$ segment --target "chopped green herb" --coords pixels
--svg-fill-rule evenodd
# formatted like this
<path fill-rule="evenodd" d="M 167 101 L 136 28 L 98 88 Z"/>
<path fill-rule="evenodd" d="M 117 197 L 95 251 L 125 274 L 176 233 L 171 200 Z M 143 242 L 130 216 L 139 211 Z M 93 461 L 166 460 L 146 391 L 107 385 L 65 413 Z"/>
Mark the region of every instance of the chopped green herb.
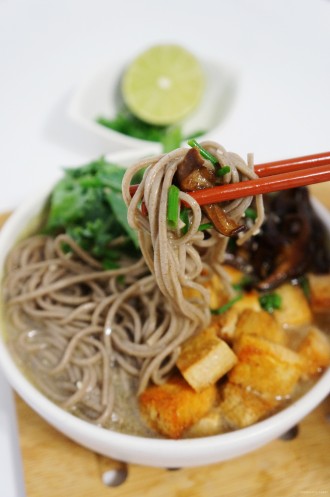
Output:
<path fill-rule="evenodd" d="M 124 285 L 126 280 L 126 279 L 125 275 L 121 275 L 117 276 L 116 280 L 119 285 Z"/>
<path fill-rule="evenodd" d="M 200 224 L 200 225 L 198 229 L 198 231 L 203 231 L 209 229 L 211 229 L 215 226 L 211 223 L 204 223 Z"/>
<path fill-rule="evenodd" d="M 142 168 L 136 172 L 132 178 L 131 182 L 132 186 L 134 184 L 138 184 L 142 181 L 146 168 L 147 167 L 143 168 Z"/>
<path fill-rule="evenodd" d="M 222 314 L 228 310 L 238 301 L 243 297 L 243 294 L 240 294 L 238 295 L 227 302 L 227 303 L 215 310 L 211 310 L 211 313 L 215 315 L 219 315 Z"/>
<path fill-rule="evenodd" d="M 104 157 L 80 167 L 65 169 L 63 178 L 58 182 L 53 191 L 50 198 L 48 216 L 44 232 L 50 235 L 55 235 L 59 233 L 66 233 L 74 239 L 77 244 L 101 262 L 104 267 L 114 267 L 119 259 L 122 251 L 135 256 L 139 256 L 138 241 L 135 231 L 130 228 L 127 221 L 127 208 L 122 198 L 121 189 L 122 180 L 125 170 L 118 166 L 107 162 Z M 110 250 L 109 246 L 113 240 L 120 236 L 127 240 L 121 247 L 119 251 Z"/>
<path fill-rule="evenodd" d="M 272 313 L 275 309 L 280 309 L 282 304 L 282 298 L 279 294 L 275 293 L 269 293 L 267 294 L 261 295 L 259 298 L 259 302 L 262 308 L 268 312 Z"/>
<path fill-rule="evenodd" d="M 229 252 L 235 252 L 237 246 L 235 238 L 231 237 L 233 238 L 229 238 L 227 248 Z"/>
<path fill-rule="evenodd" d="M 133 242 L 136 248 L 139 248 L 138 237 L 136 231 L 129 226 L 127 219 L 127 210 L 126 205 L 123 199 L 121 191 L 119 192 L 114 190 L 106 189 L 104 192 L 105 197 L 109 204 L 115 217 L 118 222 L 125 230 L 129 237 Z"/>
<path fill-rule="evenodd" d="M 216 157 L 211 154 L 205 149 L 194 139 L 191 139 L 187 142 L 189 146 L 197 148 L 200 152 L 200 153 L 204 158 L 208 160 L 214 165 L 218 164 L 218 161 Z"/>
<path fill-rule="evenodd" d="M 248 275 L 244 275 L 241 280 L 237 283 L 232 284 L 232 287 L 236 290 L 242 290 L 244 289 L 252 283 L 253 279 L 252 277 Z"/>
<path fill-rule="evenodd" d="M 109 260 L 103 259 L 102 263 L 102 267 L 106 270 L 118 269 L 120 266 L 120 264 L 110 259 Z"/>
<path fill-rule="evenodd" d="M 310 290 L 310 286 L 309 282 L 308 277 L 304 275 L 298 278 L 298 283 L 301 288 L 302 289 L 304 294 L 308 301 L 310 299 L 310 295 L 311 291 Z"/>
<path fill-rule="evenodd" d="M 225 166 L 218 168 L 216 172 L 216 175 L 219 177 L 221 177 L 227 174 L 231 171 L 231 168 L 228 166 Z"/>
<path fill-rule="evenodd" d="M 184 225 L 181 229 L 181 233 L 184 235 L 188 232 L 190 223 L 188 209 L 184 207 L 180 212 L 180 218 Z"/>
<path fill-rule="evenodd" d="M 123 107 L 112 120 L 103 116 L 96 118 L 97 123 L 103 126 L 128 136 L 143 140 L 154 142 L 158 142 L 162 144 L 164 153 L 165 153 L 180 147 L 182 141 L 197 137 L 203 135 L 205 131 L 197 131 L 185 137 L 182 136 L 182 132 L 180 126 L 160 126 L 147 123 L 133 115 L 126 107 Z"/>
<path fill-rule="evenodd" d="M 161 142 L 168 127 L 162 126 L 152 125 L 141 120 L 136 117 L 125 108 L 122 108 L 113 119 L 109 119 L 103 116 L 97 117 L 96 122 L 108 128 L 131 137 L 148 141 L 157 142 Z"/>
<path fill-rule="evenodd" d="M 207 132 L 204 130 L 199 130 L 192 133 L 191 133 L 184 138 L 184 140 L 188 141 L 189 140 L 194 139 L 192 138 L 197 138 L 204 135 Z"/>
<path fill-rule="evenodd" d="M 250 219 L 255 220 L 257 217 L 257 211 L 256 213 L 255 209 L 251 208 L 247 208 L 245 211 L 245 217 L 249 218 Z"/>
<path fill-rule="evenodd" d="M 167 216 L 167 222 L 170 229 L 175 229 L 177 228 L 179 213 L 179 195 L 180 191 L 175 185 L 171 185 L 169 188 L 168 193 Z"/>
<path fill-rule="evenodd" d="M 178 126 L 171 126 L 167 127 L 160 141 L 161 141 L 163 148 L 163 153 L 167 153 L 180 147 L 182 140 L 182 135 L 181 128 Z"/>

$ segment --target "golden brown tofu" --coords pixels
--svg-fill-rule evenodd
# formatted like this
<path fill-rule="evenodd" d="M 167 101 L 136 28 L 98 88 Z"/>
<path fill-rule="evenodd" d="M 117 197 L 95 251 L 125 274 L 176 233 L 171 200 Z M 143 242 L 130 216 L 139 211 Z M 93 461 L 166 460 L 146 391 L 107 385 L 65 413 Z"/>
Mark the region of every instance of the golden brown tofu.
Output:
<path fill-rule="evenodd" d="M 310 288 L 310 298 L 311 306 L 314 312 L 328 312 L 330 307 L 330 274 L 323 274 L 319 275 L 313 274 L 308 274 L 308 280 Z"/>
<path fill-rule="evenodd" d="M 298 326 L 311 323 L 312 319 L 312 313 L 308 302 L 302 290 L 299 286 L 286 283 L 276 289 L 275 292 L 281 296 L 281 307 L 279 310 L 275 310 L 273 314 L 277 321 L 282 325 L 290 327 L 293 326 Z"/>
<path fill-rule="evenodd" d="M 210 326 L 196 335 L 188 339 L 182 346 L 181 351 L 176 364 L 182 374 L 186 380 L 194 390 L 199 391 L 216 382 L 230 370 L 236 364 L 237 359 L 229 345 L 217 336 L 215 327 Z"/>
<path fill-rule="evenodd" d="M 244 294 L 243 297 L 233 304 L 227 311 L 222 314 L 213 316 L 212 321 L 217 327 L 218 331 L 218 336 L 227 342 L 232 343 L 234 337 L 236 324 L 237 324 L 238 317 L 243 310 L 247 309 L 251 309 L 256 311 L 260 311 L 261 307 L 259 301 L 259 297 L 258 292 L 252 291 Z"/>
<path fill-rule="evenodd" d="M 255 311 L 251 309 L 246 309 L 239 315 L 234 337 L 234 340 L 238 339 L 241 335 L 246 334 L 258 335 L 280 344 L 285 345 L 286 343 L 286 333 L 273 316 L 268 312 L 262 310 L 260 311 Z"/>
<path fill-rule="evenodd" d="M 208 280 L 203 284 L 210 292 L 210 309 L 216 309 L 223 305 L 227 301 L 228 297 L 226 290 L 218 275 L 213 274 L 210 280 Z"/>
<path fill-rule="evenodd" d="M 312 325 L 309 329 L 306 335 L 300 344 L 297 352 L 305 359 L 304 366 L 304 375 L 309 376 L 317 375 L 330 365 L 330 342 L 328 337 L 316 327 Z"/>
<path fill-rule="evenodd" d="M 228 299 L 228 296 L 224 286 L 221 281 L 219 277 L 214 273 L 211 278 L 204 281 L 203 285 L 209 292 L 210 297 L 209 304 L 210 309 L 216 309 L 223 305 Z M 185 287 L 183 290 L 183 294 L 186 299 L 192 300 L 201 298 L 200 292 L 194 288 Z"/>
<path fill-rule="evenodd" d="M 228 382 L 224 385 L 223 392 L 223 400 L 220 404 L 220 408 L 227 423 L 233 428 L 242 428 L 250 425 L 272 414 L 277 406 L 277 402 L 268 400 L 250 391 L 245 388 L 230 382 Z"/>
<path fill-rule="evenodd" d="M 242 278 L 244 277 L 244 273 L 238 269 L 234 267 L 227 264 L 224 264 L 222 267 L 226 274 L 230 283 L 232 284 L 236 284 L 241 282 Z"/>
<path fill-rule="evenodd" d="M 154 430 L 164 436 L 175 439 L 180 438 L 184 432 L 209 412 L 215 402 L 217 395 L 217 388 L 213 385 L 208 387 L 200 392 L 194 391 L 184 379 L 178 376 L 174 376 L 162 385 L 154 385 L 147 388 L 139 397 L 139 403 L 140 411 L 149 426 Z"/>
<path fill-rule="evenodd" d="M 223 416 L 221 411 L 219 407 L 214 407 L 202 418 L 189 429 L 185 434 L 185 438 L 190 438 L 205 437 L 215 435 L 221 433 L 225 430 L 225 424 Z"/>
<path fill-rule="evenodd" d="M 228 373 L 229 381 L 260 394 L 263 397 L 270 400 L 283 398 L 290 395 L 302 373 L 302 369 L 303 361 L 297 353 L 282 345 L 270 341 L 262 337 L 247 334 L 243 334 L 235 343 L 234 350 L 238 358 L 238 362 L 234 368 Z"/>

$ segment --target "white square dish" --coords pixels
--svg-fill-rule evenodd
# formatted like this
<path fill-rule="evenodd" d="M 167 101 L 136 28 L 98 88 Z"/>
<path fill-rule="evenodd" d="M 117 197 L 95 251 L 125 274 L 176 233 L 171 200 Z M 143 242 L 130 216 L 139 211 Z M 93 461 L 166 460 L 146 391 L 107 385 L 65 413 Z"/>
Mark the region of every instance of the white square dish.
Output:
<path fill-rule="evenodd" d="M 112 61 L 107 66 L 97 70 L 83 81 L 74 94 L 68 108 L 68 114 L 72 121 L 97 135 L 107 139 L 114 145 L 132 148 L 143 148 L 148 147 L 156 152 L 162 149 L 160 143 L 135 138 L 113 130 L 97 122 L 97 118 L 102 116 L 108 119 L 113 119 L 120 109 L 123 103 L 120 90 L 120 82 L 126 65 L 122 62 Z M 205 73 L 206 85 L 203 98 L 198 108 L 181 123 L 183 136 L 188 136 L 200 131 L 203 136 L 213 132 L 221 123 L 226 116 L 233 103 L 236 92 L 237 75 L 233 69 L 215 61 L 203 60 L 201 62 Z"/>

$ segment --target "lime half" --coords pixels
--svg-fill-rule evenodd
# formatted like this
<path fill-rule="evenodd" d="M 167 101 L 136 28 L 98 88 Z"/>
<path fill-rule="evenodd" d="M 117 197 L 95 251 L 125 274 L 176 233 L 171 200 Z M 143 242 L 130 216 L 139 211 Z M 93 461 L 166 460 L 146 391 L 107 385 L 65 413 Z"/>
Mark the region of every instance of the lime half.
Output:
<path fill-rule="evenodd" d="M 200 63 L 194 55 L 180 46 L 172 44 L 155 45 L 141 54 L 130 64 L 124 75 L 122 83 L 122 92 L 125 103 L 131 112 L 141 119 L 149 123 L 159 125 L 168 125 L 178 122 L 186 116 L 197 106 L 201 99 L 204 87 L 204 75 Z"/>

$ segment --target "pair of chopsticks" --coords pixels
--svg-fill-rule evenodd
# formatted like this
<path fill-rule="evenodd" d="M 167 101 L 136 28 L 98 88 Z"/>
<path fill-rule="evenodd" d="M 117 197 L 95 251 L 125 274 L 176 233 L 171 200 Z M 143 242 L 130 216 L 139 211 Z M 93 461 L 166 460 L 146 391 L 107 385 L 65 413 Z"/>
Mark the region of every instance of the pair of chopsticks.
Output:
<path fill-rule="evenodd" d="M 259 177 L 255 179 L 194 191 L 189 193 L 201 206 L 235 199 L 248 196 L 252 196 L 294 188 L 329 181 L 330 179 L 330 152 L 322 153 L 284 160 L 260 164 L 255 166 L 254 170 Z M 131 195 L 133 196 L 139 185 L 131 185 L 130 190 Z"/>

